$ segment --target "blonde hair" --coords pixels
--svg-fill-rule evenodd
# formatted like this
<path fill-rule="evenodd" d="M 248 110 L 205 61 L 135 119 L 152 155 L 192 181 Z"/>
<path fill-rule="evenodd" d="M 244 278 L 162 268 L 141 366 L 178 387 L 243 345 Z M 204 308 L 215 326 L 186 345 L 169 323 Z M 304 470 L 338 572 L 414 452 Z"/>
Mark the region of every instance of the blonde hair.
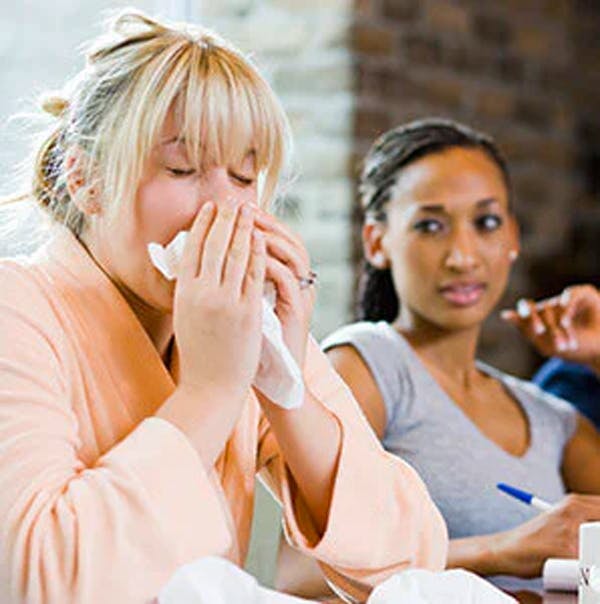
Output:
<path fill-rule="evenodd" d="M 106 33 L 88 48 L 85 68 L 66 85 L 63 94 L 46 95 L 41 108 L 57 118 L 58 123 L 36 152 L 31 192 L 13 199 L 32 198 L 56 220 L 65 224 L 78 236 L 85 226 L 85 217 L 71 198 L 67 185 L 66 155 L 73 147 L 84 153 L 85 179 L 99 185 L 103 202 L 110 200 L 111 207 L 134 199 L 144 164 L 157 140 L 169 110 L 174 109 L 179 131 L 178 138 L 185 144 L 190 162 L 201 171 L 212 165 L 241 165 L 248 152 L 253 152 L 263 186 L 259 203 L 265 207 L 275 194 L 279 177 L 290 147 L 289 125 L 280 104 L 269 85 L 248 58 L 214 33 L 201 27 L 161 23 L 141 13 L 128 10 L 112 18 Z"/>

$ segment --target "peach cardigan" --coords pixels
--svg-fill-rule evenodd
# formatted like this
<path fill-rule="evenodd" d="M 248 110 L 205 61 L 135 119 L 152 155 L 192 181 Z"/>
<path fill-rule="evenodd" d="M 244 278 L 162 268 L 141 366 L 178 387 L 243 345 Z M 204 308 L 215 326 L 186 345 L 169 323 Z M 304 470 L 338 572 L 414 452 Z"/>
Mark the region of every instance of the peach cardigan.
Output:
<path fill-rule="evenodd" d="M 152 415 L 175 388 L 173 380 L 138 319 L 115 287 L 66 228 L 57 227 L 49 241 L 33 257 L 0 261 L 0 603 L 142 603 L 152 599 L 178 566 L 208 554 L 223 556 L 240 565 L 244 563 L 250 532 L 255 474 L 259 471 L 282 503 L 286 533 L 291 544 L 320 561 L 325 572 L 338 588 L 363 600 L 370 587 L 397 570 L 409 567 L 443 568 L 448 544 L 445 526 L 419 477 L 410 466 L 383 451 L 346 387 L 311 340 L 305 370 L 306 387 L 337 417 L 342 428 L 342 442 L 327 528 L 320 540 L 314 535 L 301 498 L 252 391 L 237 425 L 213 469 L 204 467 L 191 443 L 175 426 Z"/>

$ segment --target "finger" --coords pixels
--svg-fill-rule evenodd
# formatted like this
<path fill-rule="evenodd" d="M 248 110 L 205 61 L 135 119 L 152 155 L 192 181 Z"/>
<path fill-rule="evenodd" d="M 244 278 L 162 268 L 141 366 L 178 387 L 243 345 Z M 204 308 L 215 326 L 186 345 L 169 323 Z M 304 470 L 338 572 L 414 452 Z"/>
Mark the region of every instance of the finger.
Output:
<path fill-rule="evenodd" d="M 274 216 L 258 208 L 255 220 L 257 226 L 266 232 L 275 234 L 287 241 L 295 248 L 302 258 L 303 262 L 309 265 L 309 255 L 301 239 L 297 234 L 293 233 L 290 229 Z"/>
<path fill-rule="evenodd" d="M 297 277 L 307 276 L 309 270 L 309 265 L 299 252 L 289 241 L 280 236 L 273 233 L 267 233 L 266 237 L 267 249 L 268 253 L 272 256 L 288 266 Z"/>
<path fill-rule="evenodd" d="M 216 283 L 221 283 L 223 276 L 223 272 L 225 257 L 229 248 L 237 217 L 239 206 L 234 206 L 230 204 L 225 204 L 221 207 L 217 207 L 217 211 L 212 226 L 207 235 L 204 246 L 204 250 L 200 275 L 204 280 Z"/>
<path fill-rule="evenodd" d="M 532 300 L 525 299 L 521 299 L 517 302 L 516 311 L 519 317 L 522 321 L 523 329 L 524 333 L 532 340 L 541 335 L 546 331 L 543 321 L 540 318 L 535 305 Z"/>
<path fill-rule="evenodd" d="M 266 265 L 267 261 L 266 244 L 264 234 L 257 229 L 253 229 L 251 240 L 251 251 L 245 278 L 243 295 L 248 298 L 256 300 L 262 297 L 266 276 Z"/>
<path fill-rule="evenodd" d="M 568 336 L 560 326 L 557 318 L 557 314 L 554 305 L 547 303 L 542 306 L 538 311 L 547 329 L 547 335 L 554 347 L 559 352 L 564 352 L 569 349 Z"/>
<path fill-rule="evenodd" d="M 566 288 L 560 296 L 560 302 L 561 306 L 564 310 L 561 322 L 565 327 L 569 327 L 576 319 L 577 315 L 588 310 L 597 312 L 600 308 L 600 295 L 595 287 L 588 285 L 579 286 Z"/>
<path fill-rule="evenodd" d="M 302 301 L 300 288 L 298 279 L 287 266 L 276 259 L 269 256 L 267 258 L 266 279 L 272 281 L 277 291 L 276 306 L 284 309 L 298 307 Z"/>
<path fill-rule="evenodd" d="M 203 253 L 203 247 L 207 233 L 210 229 L 214 216 L 214 211 L 215 205 L 211 202 L 206 202 L 202 206 L 197 214 L 184 247 L 178 273 L 178 278 L 184 280 L 189 280 L 194 278 L 200 273 Z"/>
<path fill-rule="evenodd" d="M 521 320 L 518 314 L 515 310 L 509 309 L 505 309 L 500 312 L 500 318 L 505 321 L 515 326 L 520 328 Z"/>
<path fill-rule="evenodd" d="M 248 269 L 248 264 L 252 246 L 253 216 L 253 212 L 252 207 L 247 204 L 243 204 L 240 209 L 229 249 L 226 255 L 223 279 L 223 283 L 228 284 L 237 297 L 241 295 L 245 276 Z"/>

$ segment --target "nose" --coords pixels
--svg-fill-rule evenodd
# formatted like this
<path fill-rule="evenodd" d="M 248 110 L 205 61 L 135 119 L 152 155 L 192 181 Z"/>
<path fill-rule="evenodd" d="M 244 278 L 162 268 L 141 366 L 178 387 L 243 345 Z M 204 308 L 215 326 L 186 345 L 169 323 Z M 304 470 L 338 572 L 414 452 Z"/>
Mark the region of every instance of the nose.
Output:
<path fill-rule="evenodd" d="M 449 241 L 449 247 L 445 259 L 445 267 L 457 272 L 469 272 L 479 265 L 476 243 L 471 233 L 465 228 L 460 228 L 455 231 Z"/>
<path fill-rule="evenodd" d="M 220 167 L 212 167 L 206 170 L 199 180 L 200 202 L 212 201 L 220 205 L 226 204 L 235 205 L 239 203 L 240 191 L 235 186 L 230 177 L 226 168 Z"/>

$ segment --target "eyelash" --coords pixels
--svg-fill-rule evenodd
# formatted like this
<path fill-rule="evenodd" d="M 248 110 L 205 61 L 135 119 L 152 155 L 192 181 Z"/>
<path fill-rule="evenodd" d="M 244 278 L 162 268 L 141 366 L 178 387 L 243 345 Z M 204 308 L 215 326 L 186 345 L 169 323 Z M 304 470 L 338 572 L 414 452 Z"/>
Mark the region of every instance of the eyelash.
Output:
<path fill-rule="evenodd" d="M 487 214 L 476 218 L 475 223 L 477 230 L 485 232 L 491 232 L 497 230 L 504 223 L 501 217 L 495 214 Z M 421 232 L 427 235 L 434 235 L 440 233 L 444 226 L 442 222 L 434 219 L 424 219 L 414 224 L 413 229 Z M 491 219 L 496 223 L 490 228 L 486 227 L 486 222 Z M 434 230 L 429 228 L 433 225 L 437 226 Z"/>

